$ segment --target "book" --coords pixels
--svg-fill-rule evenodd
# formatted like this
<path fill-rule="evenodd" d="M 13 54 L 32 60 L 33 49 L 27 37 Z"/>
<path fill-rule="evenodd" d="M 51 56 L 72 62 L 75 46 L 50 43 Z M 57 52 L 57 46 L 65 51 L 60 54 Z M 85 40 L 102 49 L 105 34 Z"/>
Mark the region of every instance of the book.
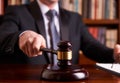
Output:
<path fill-rule="evenodd" d="M 3 15 L 4 13 L 4 0 L 0 0 L 0 15 Z"/>
<path fill-rule="evenodd" d="M 96 9 L 95 7 L 96 11 L 96 19 L 103 19 L 103 15 L 104 5 L 104 0 L 96 0 Z"/>
<path fill-rule="evenodd" d="M 21 3 L 22 4 L 28 4 L 32 1 L 28 0 L 22 0 Z"/>
<path fill-rule="evenodd" d="M 95 39 L 98 39 L 98 27 L 89 27 L 88 29 L 89 31 Z"/>
<path fill-rule="evenodd" d="M 8 0 L 8 5 L 20 5 L 21 4 L 21 0 Z"/>
<path fill-rule="evenodd" d="M 96 0 L 91 0 L 91 11 L 90 18 L 92 19 L 96 19 Z"/>
<path fill-rule="evenodd" d="M 116 1 L 114 0 L 110 0 L 110 8 L 109 6 L 110 10 L 109 14 L 110 13 L 109 19 L 115 19 L 116 17 Z"/>
<path fill-rule="evenodd" d="M 117 29 L 106 29 L 106 46 L 111 48 L 115 48 L 114 47 L 117 42 Z"/>
<path fill-rule="evenodd" d="M 106 37 L 105 39 L 106 35 L 105 37 L 106 33 L 106 27 L 99 27 L 98 32 L 98 39 L 97 37 L 98 41 L 99 41 L 103 44 L 105 45 L 106 39 L 105 41 Z"/>
<path fill-rule="evenodd" d="M 78 12 L 81 16 L 82 14 L 82 0 L 78 0 Z"/>
<path fill-rule="evenodd" d="M 87 18 L 88 14 L 88 0 L 83 0 L 82 3 L 82 14 L 83 18 Z"/>

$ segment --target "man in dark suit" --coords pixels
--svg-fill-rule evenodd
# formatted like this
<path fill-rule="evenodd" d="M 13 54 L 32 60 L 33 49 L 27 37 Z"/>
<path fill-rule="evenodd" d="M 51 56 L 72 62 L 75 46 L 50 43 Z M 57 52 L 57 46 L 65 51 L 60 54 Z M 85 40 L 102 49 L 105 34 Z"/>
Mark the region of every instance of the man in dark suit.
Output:
<path fill-rule="evenodd" d="M 1 58 L 0 62 L 3 63 L 10 63 L 37 64 L 46 64 L 50 62 L 48 55 L 46 53 L 42 53 L 40 50 L 41 47 L 50 47 L 49 40 L 49 35 L 47 31 L 48 30 L 47 25 L 48 21 L 46 18 L 45 13 L 50 9 L 55 9 L 57 12 L 56 20 L 56 24 L 58 32 L 60 35 L 60 39 L 64 41 L 68 40 L 69 41 L 71 42 L 72 46 L 73 58 L 72 60 L 73 64 L 77 64 L 79 59 L 79 50 L 82 50 L 84 54 L 85 55 L 89 58 L 98 62 L 114 62 L 117 58 L 120 52 L 120 46 L 118 45 L 116 46 L 115 51 L 112 49 L 108 48 L 101 44 L 91 36 L 87 29 L 87 28 L 82 21 L 82 17 L 79 14 L 75 13 L 65 10 L 58 6 L 58 0 L 35 0 L 35 1 L 29 4 L 30 5 L 15 6 L 9 7 L 6 9 L 6 13 L 5 13 L 2 25 L 0 27 L 0 60 Z"/>

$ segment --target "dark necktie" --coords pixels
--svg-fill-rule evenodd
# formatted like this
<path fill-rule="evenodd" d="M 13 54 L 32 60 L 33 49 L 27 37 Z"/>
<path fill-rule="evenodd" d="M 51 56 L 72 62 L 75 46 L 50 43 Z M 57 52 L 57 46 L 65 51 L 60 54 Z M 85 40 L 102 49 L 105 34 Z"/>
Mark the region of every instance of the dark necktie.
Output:
<path fill-rule="evenodd" d="M 57 48 L 57 44 L 60 40 L 60 37 L 56 29 L 55 22 L 54 24 L 55 20 L 54 22 L 54 16 L 58 15 L 56 14 L 58 13 L 54 10 L 49 10 L 46 15 L 47 15 L 49 22 L 48 27 L 49 25 L 49 30 L 48 28 L 49 32 L 48 30 L 50 37 L 51 50 L 52 49 L 57 50 L 58 46 Z M 55 54 L 51 54 L 51 57 L 52 61 L 51 59 L 52 62 L 50 63 L 55 64 L 57 63 L 57 56 Z"/>

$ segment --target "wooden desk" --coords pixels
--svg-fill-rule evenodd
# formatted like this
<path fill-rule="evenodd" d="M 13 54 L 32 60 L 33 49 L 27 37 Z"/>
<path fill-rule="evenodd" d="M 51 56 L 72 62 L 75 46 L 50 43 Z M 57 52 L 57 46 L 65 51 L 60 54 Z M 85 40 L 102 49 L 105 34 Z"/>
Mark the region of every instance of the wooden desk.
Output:
<path fill-rule="evenodd" d="M 40 77 L 41 71 L 43 67 L 44 66 L 38 65 L 0 65 L 0 83 L 65 83 L 63 82 L 51 82 L 40 80 Z M 83 67 L 87 69 L 90 75 L 88 79 L 87 80 L 83 80 L 74 82 L 64 82 L 67 83 L 120 83 L 120 77 L 117 76 L 103 70 L 98 69 L 96 66 L 92 65 L 83 65 Z"/>

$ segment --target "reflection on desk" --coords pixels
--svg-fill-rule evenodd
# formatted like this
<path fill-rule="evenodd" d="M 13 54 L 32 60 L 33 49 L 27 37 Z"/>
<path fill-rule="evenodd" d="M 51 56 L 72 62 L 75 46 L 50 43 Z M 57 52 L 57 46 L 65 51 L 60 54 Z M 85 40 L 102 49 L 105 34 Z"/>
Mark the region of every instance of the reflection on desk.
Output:
<path fill-rule="evenodd" d="M 42 68 L 45 66 L 41 65 L 17 65 L 19 64 L 14 65 L 10 64 L 12 65 L 0 65 L 0 83 L 5 83 L 3 82 L 8 83 L 54 83 L 52 82 L 46 81 L 40 79 L 40 75 L 42 71 Z M 82 65 L 84 68 L 88 70 L 89 74 L 90 75 L 88 79 L 86 80 L 75 81 L 74 83 L 104 83 L 104 82 L 109 83 L 119 83 L 120 81 L 120 77 L 105 71 L 98 68 L 94 65 Z M 65 83 L 63 82 L 54 82 L 55 83 Z M 66 83 L 73 83 L 73 82 L 64 82 Z"/>

